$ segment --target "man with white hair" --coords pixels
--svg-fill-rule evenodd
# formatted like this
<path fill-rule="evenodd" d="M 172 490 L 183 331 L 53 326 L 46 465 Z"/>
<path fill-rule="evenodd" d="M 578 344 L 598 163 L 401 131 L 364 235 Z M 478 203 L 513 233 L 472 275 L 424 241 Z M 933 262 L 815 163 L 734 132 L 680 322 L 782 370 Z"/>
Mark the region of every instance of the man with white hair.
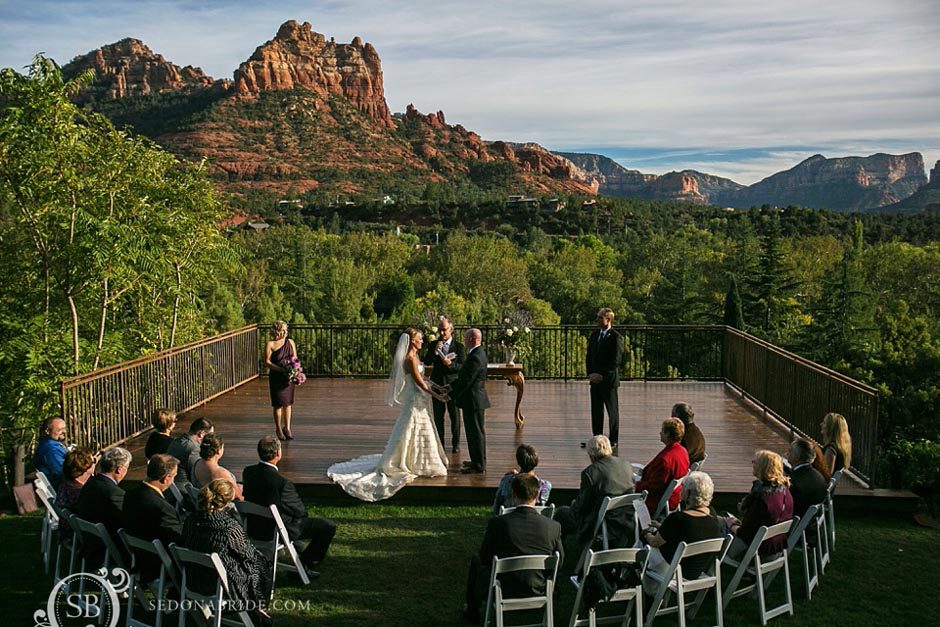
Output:
<path fill-rule="evenodd" d="M 562 506 L 556 514 L 556 519 L 561 523 L 563 534 L 567 536 L 576 533 L 578 547 L 582 548 L 593 542 L 592 534 L 601 503 L 606 496 L 614 497 L 633 492 L 634 488 L 632 468 L 629 462 L 622 458 L 613 456 L 610 440 L 605 435 L 596 435 L 586 443 L 587 452 L 592 463 L 582 471 L 579 493 L 570 506 Z M 633 535 L 633 515 L 627 515 L 626 507 L 612 512 L 607 516 L 608 536 L 611 548 L 620 548 L 628 545 Z"/>
<path fill-rule="evenodd" d="M 132 460 L 130 452 L 120 447 L 112 447 L 102 452 L 98 473 L 90 478 L 83 487 L 74 509 L 75 516 L 93 523 L 103 523 L 119 546 L 123 546 L 116 531 L 122 526 L 122 513 L 125 490 L 118 485 L 126 476 Z M 98 560 L 92 560 L 93 564 Z"/>

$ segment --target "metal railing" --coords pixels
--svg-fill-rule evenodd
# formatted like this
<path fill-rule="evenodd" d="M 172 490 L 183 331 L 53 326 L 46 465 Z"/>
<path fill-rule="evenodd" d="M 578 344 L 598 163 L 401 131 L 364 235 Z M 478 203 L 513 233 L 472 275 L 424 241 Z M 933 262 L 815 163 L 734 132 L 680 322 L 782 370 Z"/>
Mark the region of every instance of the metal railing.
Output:
<path fill-rule="evenodd" d="M 657 380 L 676 379 L 721 380 L 723 326 L 664 326 L 631 325 L 616 327 L 624 338 L 624 362 L 620 373 L 623 379 Z M 315 377 L 388 377 L 394 349 L 404 325 L 295 324 L 289 327 L 306 374 Z M 588 337 L 595 327 L 586 325 L 532 327 L 528 340 L 529 349 L 517 359 L 524 364 L 526 379 L 568 379 L 586 378 L 585 359 Z M 504 361 L 504 351 L 495 341 L 497 325 L 479 325 L 484 337 L 484 347 L 491 363 Z M 259 341 L 259 356 L 263 360 L 264 343 L 270 338 L 262 337 Z M 464 328 L 456 327 L 455 336 L 462 339 Z"/>
<path fill-rule="evenodd" d="M 196 407 L 258 376 L 259 372 L 257 359 L 258 325 L 250 326 L 68 379 L 61 383 L 62 417 L 67 423 L 71 440 L 81 446 L 99 447 L 119 443 L 149 428 L 152 409 L 167 406 L 181 413 Z"/>
<path fill-rule="evenodd" d="M 853 471 L 869 483 L 874 469 L 879 399 L 874 389 L 736 329 L 718 325 L 624 325 L 616 328 L 624 336 L 624 361 L 620 375 L 626 380 L 710 380 L 727 382 L 795 433 L 821 440 L 820 421 L 827 412 L 834 411 L 847 416 L 853 440 Z M 120 442 L 148 428 L 151 409 L 164 405 L 185 412 L 266 372 L 263 362 L 267 333 L 260 333 L 258 325 L 252 326 L 70 379 L 62 383 L 62 412 L 76 443 L 97 446 Z M 395 347 L 404 325 L 296 324 L 290 330 L 306 374 L 311 377 L 387 377 Z M 586 325 L 533 327 L 528 338 L 529 349 L 518 358 L 528 379 L 585 379 L 585 360 L 588 338 L 594 327 Z M 490 362 L 504 361 L 503 349 L 495 343 L 497 325 L 480 325 Z M 460 338 L 464 329 L 457 327 L 455 335 Z"/>
<path fill-rule="evenodd" d="M 723 370 L 725 381 L 741 391 L 769 414 L 789 427 L 793 433 L 809 437 L 822 444 L 821 423 L 826 413 L 835 412 L 844 415 L 848 422 L 852 440 L 852 471 L 871 485 L 874 470 L 878 428 L 878 395 L 875 389 L 729 326 L 724 333 Z"/>

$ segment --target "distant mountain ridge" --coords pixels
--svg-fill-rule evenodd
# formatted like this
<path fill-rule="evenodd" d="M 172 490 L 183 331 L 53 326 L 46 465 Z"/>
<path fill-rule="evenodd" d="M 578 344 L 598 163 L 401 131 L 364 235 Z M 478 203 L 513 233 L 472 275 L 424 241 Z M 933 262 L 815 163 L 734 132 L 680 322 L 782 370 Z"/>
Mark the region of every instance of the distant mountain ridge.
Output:
<path fill-rule="evenodd" d="M 602 155 L 558 152 L 598 179 L 600 193 L 644 199 L 674 200 L 741 208 L 765 205 L 778 206 L 797 205 L 841 211 L 878 209 L 895 210 L 895 204 L 909 197 L 928 182 L 924 172 L 923 156 L 919 153 L 892 155 L 880 153 L 865 157 L 827 158 L 821 155 L 812 156 L 788 170 L 776 173 L 750 186 L 745 186 L 728 179 L 691 170 L 672 172 L 659 176 L 629 169 Z"/>

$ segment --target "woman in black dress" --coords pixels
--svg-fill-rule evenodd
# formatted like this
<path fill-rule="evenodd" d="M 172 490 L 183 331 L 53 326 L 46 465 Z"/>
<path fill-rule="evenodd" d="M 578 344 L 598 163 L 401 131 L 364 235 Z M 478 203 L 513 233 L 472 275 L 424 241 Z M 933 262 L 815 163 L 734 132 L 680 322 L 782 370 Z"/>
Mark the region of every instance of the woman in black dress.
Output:
<path fill-rule="evenodd" d="M 154 455 L 160 453 L 166 453 L 171 442 L 173 441 L 172 432 L 177 422 L 177 417 L 175 412 L 167 408 L 160 408 L 153 411 L 151 418 L 151 423 L 155 430 L 148 439 L 145 449 L 145 456 L 148 460 Z"/>
<path fill-rule="evenodd" d="M 183 540 L 185 548 L 204 553 L 217 553 L 226 570 L 231 600 L 256 603 L 262 608 L 267 605 L 273 585 L 273 570 L 271 560 L 254 546 L 239 523 L 231 507 L 236 492 L 230 481 L 216 478 L 200 491 L 196 512 L 186 518 L 183 528 Z M 215 589 L 214 579 L 200 570 L 193 573 L 192 584 L 195 590 L 209 593 Z M 256 624 L 265 624 L 271 620 L 261 608 L 253 618 Z"/>
<path fill-rule="evenodd" d="M 288 374 L 290 361 L 297 353 L 295 343 L 288 337 L 288 324 L 283 321 L 277 321 L 273 326 L 273 339 L 266 344 L 265 357 L 265 362 L 269 369 L 269 387 L 277 438 L 290 440 L 294 439 L 291 430 L 291 408 L 294 398 L 294 390 Z"/>
<path fill-rule="evenodd" d="M 852 455 L 852 444 L 848 428 L 847 421 L 843 415 L 831 412 L 826 414 L 821 424 L 822 440 L 826 442 L 823 448 L 824 454 L 824 460 L 830 476 L 836 472 L 850 466 Z"/>

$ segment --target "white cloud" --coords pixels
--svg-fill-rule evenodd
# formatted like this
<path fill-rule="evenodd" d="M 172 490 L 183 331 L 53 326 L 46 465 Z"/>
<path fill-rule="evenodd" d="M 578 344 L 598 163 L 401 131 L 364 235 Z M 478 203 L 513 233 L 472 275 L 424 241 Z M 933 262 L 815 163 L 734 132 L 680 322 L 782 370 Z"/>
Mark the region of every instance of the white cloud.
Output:
<path fill-rule="evenodd" d="M 288 18 L 311 22 L 317 31 L 347 42 L 358 34 L 375 45 L 383 60 L 387 99 L 392 110 L 401 111 L 412 101 L 422 111 L 444 110 L 450 122 L 461 123 L 488 138 L 540 142 L 549 146 L 686 147 L 698 153 L 713 149 L 764 149 L 765 158 L 750 162 L 732 161 L 720 165 L 747 183 L 794 164 L 774 146 L 807 146 L 824 146 L 829 157 L 849 153 L 852 149 L 922 151 L 931 165 L 940 154 L 940 62 L 934 48 L 940 37 L 940 3 L 930 0 L 871 1 L 845 0 L 756 3 L 742 0 L 712 0 L 707 3 L 676 0 L 618 0 L 495 2 L 316 2 L 289 0 L 270 6 L 254 2 L 152 0 L 95 2 L 35 0 L 29 5 L 0 0 L 0 66 L 22 67 L 40 49 L 61 61 L 126 36 L 137 37 L 175 63 L 198 65 L 215 78 L 227 77 Z"/>

